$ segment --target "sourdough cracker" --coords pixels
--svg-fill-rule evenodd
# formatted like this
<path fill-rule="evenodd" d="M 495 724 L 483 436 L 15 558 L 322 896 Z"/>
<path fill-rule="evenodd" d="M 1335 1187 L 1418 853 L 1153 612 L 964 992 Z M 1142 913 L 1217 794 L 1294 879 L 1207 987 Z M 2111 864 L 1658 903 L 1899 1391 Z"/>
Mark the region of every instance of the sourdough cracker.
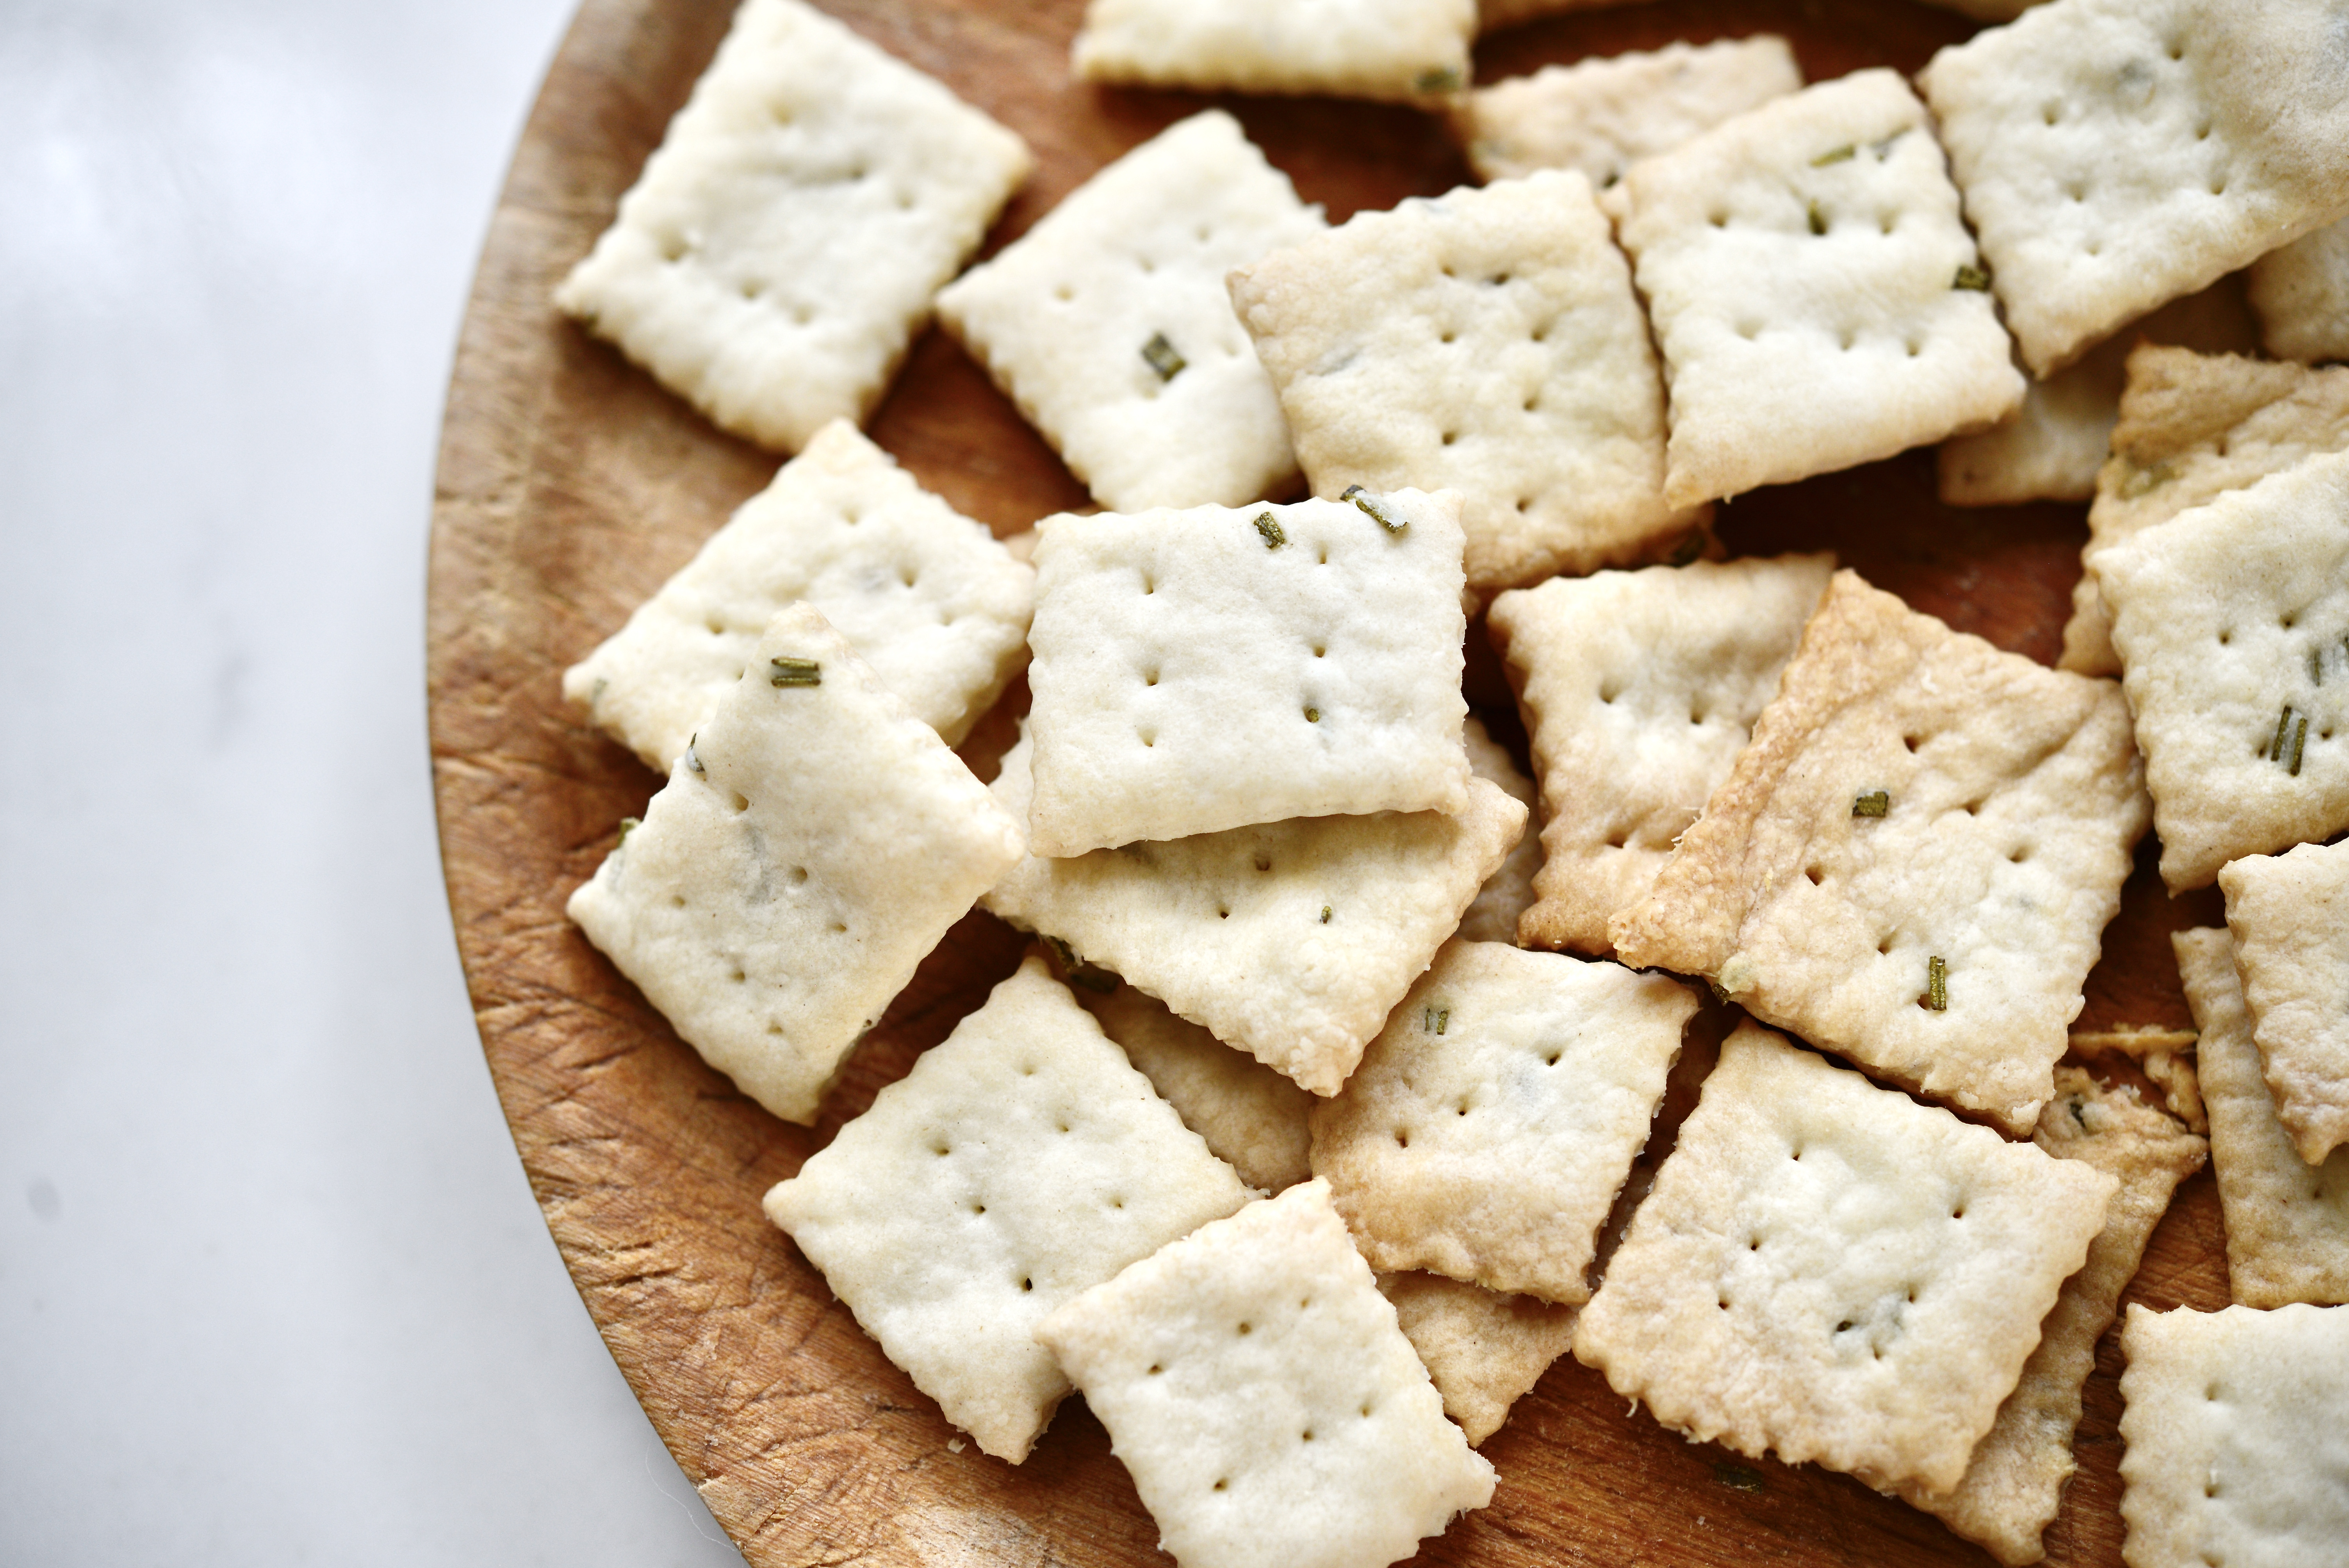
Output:
<path fill-rule="evenodd" d="M 1378 1274 L 1377 1285 L 1395 1309 L 1400 1328 L 1428 1371 L 1447 1415 L 1461 1427 L 1471 1447 L 1478 1447 L 1505 1423 L 1512 1405 L 1534 1387 L 1548 1366 L 1570 1348 L 1575 1309 L 1522 1295 L 1501 1295 L 1436 1274 L 1419 1272 Z"/>
<path fill-rule="evenodd" d="M 2251 302 L 2261 320 L 2265 347 L 2278 357 L 2312 363 L 2349 357 L 2349 221 L 2341 221 L 2312 232 L 2259 258 L 2250 268 Z"/>
<path fill-rule="evenodd" d="M 1078 1000 L 1195 1133 L 1251 1187 L 1273 1194 L 1310 1178 L 1308 1115 L 1314 1097 L 1289 1079 L 1168 1009 L 1164 1004 L 1127 984 L 1117 984 L 1105 992 L 1086 986 L 1079 975 Z"/>
<path fill-rule="evenodd" d="M 1471 77 L 1470 46 L 1477 24 L 1475 0 L 1295 0 L 1272 7 L 1249 0 L 1090 0 L 1071 55 L 1076 77 L 1096 82 L 1256 93 L 1315 94 L 1412 102 L 1460 89 Z"/>
<path fill-rule="evenodd" d="M 2303 844 L 2280 856 L 2245 857 L 2219 872 L 2253 1037 L 2279 1117 L 2304 1162 L 2316 1167 L 2349 1138 L 2349 842 L 2324 846 Z"/>
<path fill-rule="evenodd" d="M 1461 919 L 1456 934 L 1460 940 L 1515 943 L 1519 917 L 1536 900 L 1533 882 L 1542 862 L 1542 848 L 1534 816 L 1537 795 L 1533 781 L 1519 771 L 1506 748 L 1493 741 L 1481 721 L 1472 716 L 1464 722 L 1463 738 L 1474 775 L 1502 789 L 1527 810 L 1526 823 L 1500 866 L 1491 873 Z"/>

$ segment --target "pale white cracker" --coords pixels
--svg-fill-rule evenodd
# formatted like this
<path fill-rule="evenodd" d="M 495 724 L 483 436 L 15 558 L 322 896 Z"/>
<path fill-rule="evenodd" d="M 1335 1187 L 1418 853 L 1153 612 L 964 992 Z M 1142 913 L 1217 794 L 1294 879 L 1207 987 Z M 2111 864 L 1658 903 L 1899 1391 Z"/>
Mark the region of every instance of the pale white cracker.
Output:
<path fill-rule="evenodd" d="M 1672 150 L 1633 165 L 1605 198 L 1649 308 L 1671 392 L 1666 500 L 1682 507 L 1872 460 L 2002 419 L 2019 406 L 2024 388 L 1989 294 L 1977 285 L 1976 255 L 1923 106 L 1896 72 L 1874 68 L 1814 86 L 1733 118 Z"/>
<path fill-rule="evenodd" d="M 1525 176 L 1543 168 L 1579 170 L 1595 189 L 1610 187 L 1631 162 L 1671 149 L 1737 114 L 1802 88 L 1802 76 L 1785 38 L 1767 34 L 1698 46 L 1677 41 L 1659 49 L 1547 66 L 1528 76 L 1511 77 L 1474 89 L 1454 103 L 1451 122 L 1478 178 L 1487 181 Z"/>
<path fill-rule="evenodd" d="M 1526 824 L 1500 866 L 1492 872 L 1462 918 L 1456 934 L 1461 940 L 1516 943 L 1518 918 L 1535 902 L 1534 881 L 1542 862 L 1542 847 L 1534 819 L 1537 798 L 1534 783 L 1518 770 L 1507 749 L 1492 740 L 1483 724 L 1473 716 L 1464 721 L 1463 738 L 1475 776 L 1498 786 L 1527 810 Z"/>
<path fill-rule="evenodd" d="M 1575 1308 L 1517 1295 L 1502 1295 L 1430 1273 L 1380 1274 L 1377 1284 L 1395 1308 L 1399 1323 L 1442 1398 L 1445 1413 L 1461 1427 L 1471 1447 L 1478 1446 L 1504 1424 L 1514 1402 L 1533 1388 L 1548 1367 L 1571 1347 Z"/>
<path fill-rule="evenodd" d="M 2349 1149 L 2337 1149 L 2319 1166 L 2302 1161 L 2281 1121 L 2262 1076 L 2229 933 L 2223 928 L 2202 928 L 2172 934 L 2184 989 L 2199 1026 L 2199 1075 L 2209 1114 L 2211 1157 L 2224 1214 L 2229 1278 L 2235 1302 L 2269 1308 L 2295 1301 L 2349 1302 Z"/>
<path fill-rule="evenodd" d="M 2120 1339 L 2128 1364 L 2119 1384 L 2125 1405 L 2118 1429 L 2127 1447 L 2119 1467 L 2125 1488 L 2119 1509 L 2128 1529 L 2122 1554 L 2131 1568 L 2331 1568 L 2349 1559 L 2349 1445 L 2340 1415 L 2349 1405 L 2349 1311 L 2299 1305 L 2264 1312 L 2238 1305 L 2209 1315 L 2183 1307 L 2159 1315 L 2133 1304 Z"/>
<path fill-rule="evenodd" d="M 1458 1512 L 1487 1504 L 1495 1472 L 1444 1418 L 1441 1400 L 1318 1181 L 1309 1181 L 1203 1228 L 1060 1309 L 1039 1330 L 1102 1423 L 1161 1533 L 1160 1546 L 1184 1568 L 1377 1568 L 1412 1555 Z"/>
<path fill-rule="evenodd" d="M 1019 240 L 948 286 L 937 297 L 939 321 L 972 352 L 1104 507 L 1120 511 L 1212 502 L 1236 506 L 1288 488 L 1298 469 L 1275 392 L 1233 312 L 1224 276 L 1275 248 L 1305 241 L 1324 228 L 1319 207 L 1307 207 L 1226 112 L 1211 109 L 1182 121 L 1097 172 Z"/>
<path fill-rule="evenodd" d="M 1476 0 L 1090 0 L 1071 52 L 1074 73 L 1082 80 L 1255 93 L 1319 94 L 1402 101 L 1418 100 L 1464 88 L 1471 74 L 1470 47 L 1477 27 Z"/>
<path fill-rule="evenodd" d="M 990 1456 L 1020 1462 L 1071 1386 L 1032 1332 L 1050 1312 L 1174 1240 L 1239 1210 L 1252 1195 L 1126 1060 L 1039 959 L 1032 956 L 859 1117 L 764 1198 L 767 1217 L 788 1233 L 891 1359 Z"/>
<path fill-rule="evenodd" d="M 1235 271 L 1230 294 L 1278 392 L 1301 465 L 1317 494 L 1334 497 L 1348 488 L 1453 490 L 1462 494 L 1467 583 L 1482 591 L 1657 555 L 1703 520 L 1664 504 L 1664 390 L 1628 266 L 1580 173 L 1543 170 L 1527 178 L 1358 214 L 1344 225 Z"/>
<path fill-rule="evenodd" d="M 555 304 L 589 325 L 721 427 L 772 448 L 794 450 L 833 418 L 861 420 L 878 400 L 936 294 L 974 250 L 1033 161 L 1021 139 L 946 88 L 800 0 L 745 0 L 726 39 L 602 238 L 557 290 Z"/>
<path fill-rule="evenodd" d="M 1837 575 L 1744 751 L 1643 901 L 1614 917 L 1609 934 L 1623 962 L 1710 976 L 1745 1009 L 1924 1094 L 1987 1114 L 2019 1137 L 2033 1125 L 2127 873 L 2147 815 L 2127 706 L 2115 685 L 2053 671 L 1914 612 L 1847 572 Z"/>
<path fill-rule="evenodd" d="M 1697 996 L 1666 976 L 1493 943 L 1449 943 L 1392 1014 L 1339 1096 L 1312 1108 L 1312 1165 L 1373 1269 L 1429 1271 L 1498 1291 L 1573 1305 L 1585 1301 L 1597 1234 L 1643 1145 Z"/>
<path fill-rule="evenodd" d="M 2313 231 L 2259 258 L 2250 268 L 2250 298 L 2261 321 L 2267 350 L 2280 357 L 2313 363 L 2349 358 L 2349 221 L 2340 221 Z"/>
<path fill-rule="evenodd" d="M 2057 1513 L 2064 1489 L 2076 1468 L 2072 1440 L 2082 1413 L 2082 1389 L 2095 1365 L 2095 1349 L 2178 1183 L 2201 1168 L 2208 1146 L 2168 1116 L 2145 1106 L 2129 1088 L 2105 1088 L 2079 1068 L 2063 1068 L 2057 1071 L 2057 1097 L 2044 1109 L 2033 1141 L 2052 1155 L 2082 1161 L 2120 1181 L 2083 1267 L 2064 1283 L 2014 1390 L 2002 1406 L 1996 1421 L 1974 1449 L 1964 1479 L 1953 1491 L 1937 1495 L 1912 1482 L 1899 1490 L 1904 1501 L 1935 1515 L 2013 1568 L 2044 1559 L 2043 1532 Z"/>
<path fill-rule="evenodd" d="M 1119 984 L 1105 992 L 1088 988 L 1079 975 L 1078 999 L 1191 1128 L 1252 1187 L 1273 1194 L 1310 1178 L 1308 1115 L 1314 1097 L 1295 1083 L 1130 985 Z"/>
<path fill-rule="evenodd" d="M 1497 787 L 1476 779 L 1461 814 L 1425 812 L 1295 820 L 1056 859 L 1030 856 L 988 891 L 984 907 L 1016 924 L 1063 940 L 1086 961 L 1104 966 L 1311 1091 L 1334 1095 L 1372 1038 L 1524 830 L 1526 809 Z M 992 789 L 1006 811 L 1019 817 L 1031 787 L 1027 740 L 1007 754 Z"/>
<path fill-rule="evenodd" d="M 751 655 L 749 670 L 677 763 L 639 824 L 570 897 L 566 913 L 703 1057 L 777 1117 L 808 1124 L 839 1060 L 886 1007 L 948 928 L 1021 856 L 1019 829 L 928 726 L 914 716 L 809 604 L 779 612 Z"/>
<path fill-rule="evenodd" d="M 2349 825 L 2349 452 L 2314 457 L 2096 552 L 2091 559 L 2112 624 L 2162 847 L 2160 872 L 2173 892 L 2209 884 L 2226 861 L 2327 838 Z"/>
<path fill-rule="evenodd" d="M 927 490 L 843 419 L 827 426 L 610 637 L 564 676 L 564 696 L 650 765 L 665 772 L 742 675 L 773 614 L 793 602 L 812 603 L 897 696 L 951 746 L 959 742 L 1023 665 L 1035 576 L 985 529 Z"/>
<path fill-rule="evenodd" d="M 2349 97 L 2339 90 L 2343 50 L 2333 0 L 2057 0 L 1939 53 L 1920 76 L 2010 327 L 2033 374 L 2044 377 L 2126 322 L 2248 263 L 2261 253 L 2349 211 L 2349 168 L 2336 151 L 2349 133 Z"/>
<path fill-rule="evenodd" d="M 1664 1426 L 1750 1456 L 1816 1462 L 1883 1490 L 1910 1481 L 1940 1492 L 1955 1487 L 2040 1336 L 2040 1324 L 2101 1226 L 2115 1178 L 1876 1086 L 1748 1022 L 1734 1033 L 1576 1327 L 1577 1357 L 1604 1371 L 1616 1393 L 1645 1401 Z"/>
<path fill-rule="evenodd" d="M 1517 933 L 1526 944 L 1608 954 L 1609 918 L 1647 894 L 1671 851 L 1750 739 L 1752 724 L 1770 699 L 1833 571 L 1834 557 L 1823 553 L 1561 578 L 1495 599 L 1486 624 L 1518 689 L 1544 796 L 1543 862 L 1534 886 L 1539 900 L 1521 919 Z"/>
<path fill-rule="evenodd" d="M 1029 824 L 1033 852 L 1061 857 L 1139 840 L 1169 840 L 1256 823 L 1330 814 L 1462 810 L 1471 775 L 1460 738 L 1464 625 L 1458 497 L 1409 492 L 1294 505 L 1046 518 L 1036 554 L 1039 597 L 1030 633 L 1034 791 Z"/>
<path fill-rule="evenodd" d="M 2256 1047 L 2281 1120 L 2305 1162 L 2317 1166 L 2349 1138 L 2349 841 L 2325 846 L 2305 843 L 2280 856 L 2246 857 L 2223 867 L 2219 875 Z"/>

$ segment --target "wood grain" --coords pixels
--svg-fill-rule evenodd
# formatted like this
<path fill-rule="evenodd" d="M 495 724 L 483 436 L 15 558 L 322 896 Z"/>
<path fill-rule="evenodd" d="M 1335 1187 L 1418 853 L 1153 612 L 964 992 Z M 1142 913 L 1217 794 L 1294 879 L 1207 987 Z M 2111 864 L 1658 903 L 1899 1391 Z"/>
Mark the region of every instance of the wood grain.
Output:
<path fill-rule="evenodd" d="M 722 436 L 550 309 L 551 288 L 604 225 L 729 22 L 725 0 L 587 0 L 553 67 L 520 147 L 483 254 L 449 397 L 433 525 L 428 639 L 433 762 L 450 901 L 484 1047 L 522 1161 L 581 1295 L 667 1446 L 750 1563 L 1166 1562 L 1100 1426 L 1072 1399 L 1028 1463 L 1015 1470 L 964 1446 L 761 1214 L 759 1201 L 1013 967 L 1020 940 L 983 914 L 959 923 L 859 1050 L 817 1129 L 782 1126 L 709 1072 L 562 916 L 563 904 L 657 781 L 562 707 L 557 679 L 773 472 L 777 459 Z M 1936 1522 L 1836 1474 L 1753 1462 L 1665 1433 L 1571 1361 L 1554 1368 L 1485 1449 L 1503 1478 L 1495 1503 L 1427 1545 L 1433 1563 L 1707 1568 L 1762 1561 L 1825 1565 L 1987 1563 Z M 2080 508 L 1940 509 L 1929 452 L 1744 498 L 1723 511 L 1725 539 L 1739 552 L 1833 546 L 1870 578 L 1958 626 L 2045 661 L 2054 655 L 2085 527 Z M 1064 65 L 1081 0 L 822 0 L 859 32 L 948 83 L 1030 140 L 1040 166 L 992 238 L 1016 235 L 1094 169 L 1207 100 L 1180 94 L 1097 90 L 1070 81 Z M 1671 0 L 1526 26 L 1485 41 L 1478 70 L 1488 78 L 1557 59 L 1765 29 L 1788 34 L 1814 78 L 1878 62 L 1912 70 L 1969 25 L 1896 0 Z M 933 333 L 920 339 L 871 432 L 925 483 L 1006 534 L 1085 495 L 961 352 Z M 1320 101 L 1229 100 L 1249 132 L 1333 219 L 1462 182 L 1466 171 L 1432 122 L 1406 109 Z M 2164 898 L 2144 856 L 2091 985 L 2084 1026 L 2185 1021 L 2166 933 L 2219 918 L 2215 903 Z M 2118 1564 L 2116 1349 L 2106 1340 L 2078 1440 L 2083 1470 L 2046 1542 L 2057 1564 Z M 2217 1204 L 2207 1175 L 2186 1186 L 2130 1295 L 2156 1306 L 2226 1301 Z M 1486 659 L 1471 695 L 1506 703 Z"/>

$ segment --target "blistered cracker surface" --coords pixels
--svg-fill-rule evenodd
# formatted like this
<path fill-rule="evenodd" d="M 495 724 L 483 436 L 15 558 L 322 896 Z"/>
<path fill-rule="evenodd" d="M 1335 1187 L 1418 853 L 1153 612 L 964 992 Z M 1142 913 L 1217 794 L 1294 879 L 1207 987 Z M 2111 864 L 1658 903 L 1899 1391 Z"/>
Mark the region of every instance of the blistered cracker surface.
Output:
<path fill-rule="evenodd" d="M 1218 1040 L 1209 1030 L 1174 1015 L 1164 1004 L 1126 984 L 1107 992 L 1082 991 L 1078 998 L 1191 1129 L 1251 1187 L 1274 1194 L 1309 1178 L 1309 1092 L 1243 1051 Z"/>
<path fill-rule="evenodd" d="M 1127 1061 L 1037 958 L 1030 958 L 937 1046 L 764 1201 L 769 1218 L 790 1233 L 887 1355 L 991 1456 L 1019 1462 L 1071 1386 L 1032 1332 L 1051 1311 L 1174 1240 L 1238 1210 L 1252 1195 Z"/>
<path fill-rule="evenodd" d="M 1535 901 L 1534 880 L 1542 863 L 1542 848 L 1535 820 L 1537 793 L 1534 782 L 1518 770 L 1507 749 L 1492 740 L 1483 724 L 1473 716 L 1464 722 L 1463 737 L 1474 775 L 1499 787 L 1527 810 L 1527 821 L 1502 864 L 1489 876 L 1461 919 L 1456 934 L 1462 940 L 1515 943 L 1519 917 Z"/>
<path fill-rule="evenodd" d="M 2316 1166 L 2349 1138 L 2349 843 L 2324 846 L 2303 844 L 2278 857 L 2248 857 L 2223 867 L 2219 875 L 2255 1043 L 2281 1119 L 2304 1161 Z"/>
<path fill-rule="evenodd" d="M 2317 229 L 2257 259 L 2250 269 L 2250 298 L 2262 323 L 2265 346 L 2277 356 L 2312 363 L 2349 357 L 2349 220 Z"/>
<path fill-rule="evenodd" d="M 839 1059 L 882 1013 L 945 933 L 1020 855 L 1019 829 L 936 734 L 889 691 L 813 607 L 802 603 L 778 614 L 750 655 L 750 666 L 647 808 L 645 819 L 570 898 L 566 913 L 702 1056 L 779 1118 L 807 1124 Z M 776 657 L 814 659 L 821 685 L 773 686 L 766 675 Z"/>
<path fill-rule="evenodd" d="M 1224 288 L 1227 271 L 1321 231 L 1320 210 L 1302 204 L 1286 175 L 1270 167 L 1228 113 L 1211 109 L 1182 121 L 1098 172 L 1010 246 L 947 286 L 936 301 L 941 322 L 970 349 L 1105 507 L 1121 511 L 1212 502 L 1235 506 L 1288 488 L 1298 470 L 1278 401 Z M 1162 341 L 1179 366 L 1170 377 L 1153 366 L 1143 349 Z"/>
<path fill-rule="evenodd" d="M 1466 86 L 1471 71 L 1469 51 L 1477 26 L 1475 0 L 1291 0 L 1274 7 L 1250 0 L 1090 0 L 1072 53 L 1072 67 L 1080 79 L 1257 93 L 1316 94 L 1406 101 Z"/>
<path fill-rule="evenodd" d="M 1495 1472 L 1444 1418 L 1440 1398 L 1317 1181 L 1205 1227 L 1061 1309 L 1040 1331 L 1104 1425 L 1161 1533 L 1161 1546 L 1184 1568 L 1377 1568 L 1412 1555 L 1458 1512 L 1487 1504 Z"/>
<path fill-rule="evenodd" d="M 1032 164 L 1021 139 L 946 88 L 799 0 L 747 0 L 715 58 L 620 206 L 617 220 L 556 292 L 557 306 L 605 336 L 721 427 L 772 448 L 795 450 L 832 418 L 861 419 L 879 399 L 938 287 L 953 276 Z"/>
<path fill-rule="evenodd" d="M 1720 1062 L 1576 1328 L 1576 1353 L 1669 1427 L 1752 1456 L 1824 1464 L 1882 1489 L 1910 1481 L 1940 1492 L 1955 1487 L 2038 1339 L 2041 1322 L 2101 1225 L 2114 1178 L 1875 1086 L 1749 1023 L 1725 1041 Z"/>
<path fill-rule="evenodd" d="M 1606 955 L 1609 917 L 1647 894 L 1671 851 L 1750 739 L 1752 724 L 1771 698 L 1834 567 L 1824 553 L 1559 578 L 1495 600 L 1487 626 L 1510 667 L 1530 729 L 1532 758 L 1543 789 L 1542 866 L 1533 883 L 1539 901 L 1521 917 L 1517 935 L 1527 944 Z"/>
<path fill-rule="evenodd" d="M 1377 1285 L 1395 1307 L 1400 1327 L 1424 1366 L 1443 1399 L 1445 1413 L 1461 1427 L 1470 1445 L 1478 1446 L 1504 1424 L 1513 1403 L 1534 1387 L 1548 1366 L 1570 1348 L 1575 1309 L 1519 1295 L 1501 1295 L 1439 1275 L 1422 1273 L 1380 1274 Z"/>
<path fill-rule="evenodd" d="M 1939 53 L 1920 76 L 2009 325 L 2028 367 L 2044 377 L 2127 321 L 2206 284 L 2349 208 L 2349 168 L 2336 154 L 2349 130 L 2349 98 L 2338 86 L 2349 67 L 2349 41 L 2329 0 L 2062 0 Z"/>
<path fill-rule="evenodd" d="M 2019 1136 L 2033 1124 L 2119 897 L 2147 811 L 2126 705 L 2116 686 L 2051 670 L 1949 628 L 1845 572 L 1836 575 L 1752 740 L 1644 901 L 1616 917 L 1609 932 L 1623 962 L 1711 976 L 1747 1010 L 1934 1098 L 1983 1112 Z M 1934 957 L 1945 965 L 1945 1008 L 1928 1006 Z M 1861 795 L 1886 794 L 1884 817 L 1856 815 Z"/>

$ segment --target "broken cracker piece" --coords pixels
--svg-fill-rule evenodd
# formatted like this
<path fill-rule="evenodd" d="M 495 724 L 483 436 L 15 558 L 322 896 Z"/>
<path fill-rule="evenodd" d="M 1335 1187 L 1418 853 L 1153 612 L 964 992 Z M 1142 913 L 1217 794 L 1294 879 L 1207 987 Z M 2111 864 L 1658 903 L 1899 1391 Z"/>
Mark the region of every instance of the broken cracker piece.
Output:
<path fill-rule="evenodd" d="M 1459 1424 L 1472 1447 L 1479 1446 L 1506 1422 L 1511 1407 L 1535 1386 L 1550 1364 L 1570 1348 L 1575 1309 L 1519 1295 L 1501 1295 L 1437 1274 L 1420 1273 L 1380 1274 L 1377 1286 L 1395 1307 L 1399 1324 L 1443 1398 L 1445 1413 Z"/>
<path fill-rule="evenodd" d="M 1120 984 L 1106 992 L 1087 989 L 1080 977 L 1078 999 L 1192 1129 L 1252 1187 L 1273 1194 L 1310 1178 L 1308 1112 L 1314 1098 L 1299 1086 L 1130 985 Z"/>
<path fill-rule="evenodd" d="M 2324 846 L 2303 844 L 2282 855 L 2250 857 L 2231 862 L 2219 872 L 2254 1040 L 2279 1117 L 2304 1161 L 2317 1167 L 2349 1138 L 2349 842 Z"/>
<path fill-rule="evenodd" d="M 2313 363 L 2349 357 L 2349 221 L 2340 221 L 2313 231 L 2259 258 L 2250 268 L 2250 298 L 2262 323 L 2265 347 L 2278 357 Z"/>
<path fill-rule="evenodd" d="M 1516 943 L 1518 920 L 1535 900 L 1534 879 L 1542 862 L 1542 846 L 1534 818 L 1537 796 L 1534 783 L 1519 771 L 1507 750 L 1492 739 L 1482 723 L 1473 716 L 1464 721 L 1463 738 L 1475 776 L 1498 786 L 1527 810 L 1526 824 L 1502 863 L 1487 879 L 1461 920 L 1455 935 L 1461 940 Z"/>
<path fill-rule="evenodd" d="M 2208 1135 L 2208 1121 L 2191 1055 L 2197 1040 L 2196 1032 L 2149 1026 L 2125 1026 L 2109 1030 L 2073 1032 L 2069 1037 L 2070 1051 L 2085 1057 L 2117 1054 L 2134 1062 L 2160 1093 L 2168 1109 L 2197 1135 Z"/>

